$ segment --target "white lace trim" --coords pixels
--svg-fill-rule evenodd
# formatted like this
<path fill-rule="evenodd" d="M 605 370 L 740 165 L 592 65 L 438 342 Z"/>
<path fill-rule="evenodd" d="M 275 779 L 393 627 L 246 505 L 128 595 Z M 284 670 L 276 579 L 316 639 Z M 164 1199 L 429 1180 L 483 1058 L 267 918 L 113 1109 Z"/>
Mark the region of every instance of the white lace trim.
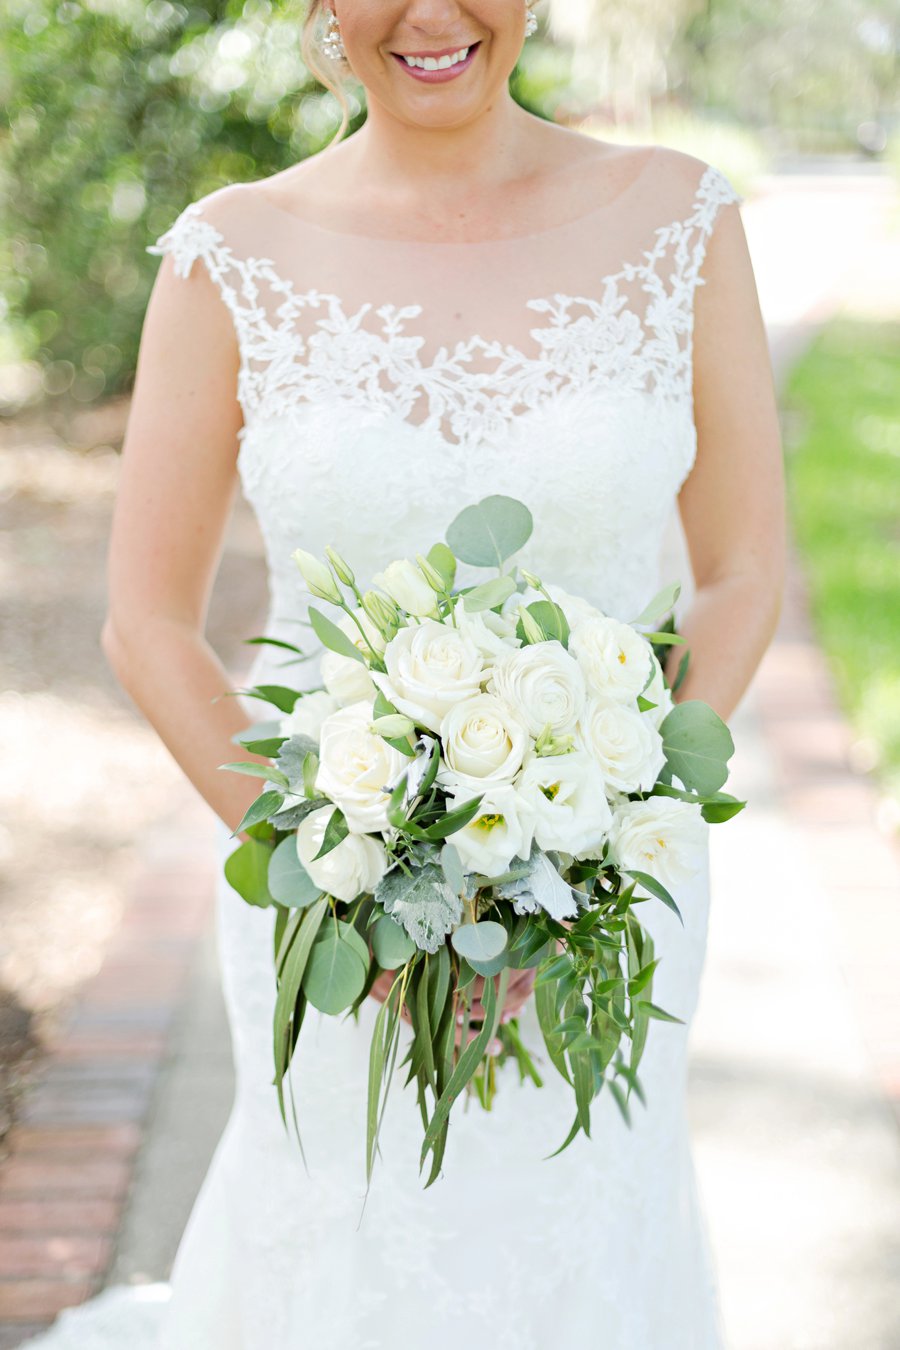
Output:
<path fill-rule="evenodd" d="M 598 279 L 599 298 L 561 294 L 527 300 L 527 307 L 548 316 L 547 323 L 529 331 L 540 351 L 535 357 L 512 345 L 474 335 L 424 362 L 420 354 L 425 340 L 405 327 L 425 311 L 422 305 L 365 304 L 349 313 L 339 295 L 312 289 L 297 292 L 266 257 L 237 257 L 217 227 L 204 217 L 202 201 L 190 203 L 148 252 L 173 255 L 177 276 L 188 277 L 194 260 L 201 257 L 232 315 L 241 354 L 237 393 L 246 421 L 282 417 L 298 400 L 317 401 L 334 394 L 356 406 L 413 421 L 412 413 L 424 403 L 425 417 L 414 422 L 460 444 L 503 443 L 517 414 L 542 407 L 566 388 L 614 389 L 618 392 L 655 392 L 668 399 L 691 396 L 693 295 L 716 216 L 721 205 L 743 200 L 720 170 L 710 165 L 704 169 L 689 216 L 657 228 L 655 244 L 642 258 Z M 645 304 L 643 319 L 619 288 L 622 281 L 637 282 Z M 299 331 L 297 320 L 305 311 L 313 311 L 313 328 L 307 337 Z M 476 356 L 494 365 L 489 370 L 473 368 Z M 266 302 L 266 288 L 278 302 Z M 663 267 L 671 249 L 671 268 Z"/>

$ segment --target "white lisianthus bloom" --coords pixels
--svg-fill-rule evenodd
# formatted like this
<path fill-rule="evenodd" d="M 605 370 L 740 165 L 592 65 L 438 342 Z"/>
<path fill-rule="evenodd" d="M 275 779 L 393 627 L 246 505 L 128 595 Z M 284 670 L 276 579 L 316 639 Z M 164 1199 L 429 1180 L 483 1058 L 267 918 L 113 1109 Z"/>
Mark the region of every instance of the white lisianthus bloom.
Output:
<path fill-rule="evenodd" d="M 603 699 L 623 703 L 634 703 L 651 671 L 652 647 L 630 624 L 606 616 L 585 619 L 573 628 L 569 637 L 568 650 L 578 661 L 584 673 L 589 691 Z"/>
<path fill-rule="evenodd" d="M 410 761 L 369 727 L 373 719 L 372 701 L 362 700 L 332 713 L 324 719 L 320 732 L 319 765 L 315 781 L 316 789 L 328 797 L 342 809 L 352 832 L 364 833 L 386 829 L 388 825 L 387 808 L 390 789 L 395 786 Z"/>
<path fill-rule="evenodd" d="M 341 707 L 364 699 L 374 700 L 377 692 L 366 664 L 327 648 L 321 653 L 320 670 L 323 684 Z M 385 650 L 385 638 L 361 606 L 352 611 L 362 628 L 362 633 L 351 615 L 345 613 L 337 622 L 337 627 L 347 636 L 366 658 L 370 659 L 368 647 L 380 655 Z"/>
<path fill-rule="evenodd" d="M 303 820 L 297 830 L 297 850 L 300 861 L 314 883 L 331 896 L 348 902 L 354 900 L 359 894 L 372 892 L 387 869 L 388 863 L 387 853 L 382 842 L 371 835 L 350 833 L 333 849 L 322 858 L 313 861 L 321 848 L 327 824 L 336 807 L 328 806 L 310 813 Z"/>
<path fill-rule="evenodd" d="M 438 782 L 455 786 L 467 786 L 479 790 L 488 784 L 511 783 L 521 766 L 530 742 L 527 728 L 505 702 L 489 693 L 479 693 L 453 706 L 442 719 L 440 730 L 444 762 L 438 772 Z"/>
<path fill-rule="evenodd" d="M 417 617 L 428 617 L 438 614 L 438 597 L 416 564 L 406 558 L 393 561 L 382 571 L 375 574 L 372 579 L 373 585 L 382 590 L 393 599 L 400 608 Z"/>
<path fill-rule="evenodd" d="M 533 837 L 542 850 L 566 851 L 576 858 L 598 855 L 601 851 L 611 823 L 612 814 L 607 800 L 604 777 L 596 761 L 584 750 L 560 755 L 543 756 L 532 754 L 527 760 L 515 784 L 519 797 L 527 803 L 534 820 Z"/>
<path fill-rule="evenodd" d="M 654 674 L 648 687 L 643 692 L 643 697 L 657 705 L 653 708 L 645 710 L 643 715 L 649 719 L 657 729 L 674 706 L 674 701 L 671 691 L 665 684 L 661 664 L 655 654 L 651 650 L 651 656 L 654 669 Z"/>
<path fill-rule="evenodd" d="M 428 618 L 403 628 L 387 643 L 384 655 L 387 672 L 372 672 L 372 679 L 395 707 L 429 730 L 439 734 L 442 719 L 450 707 L 480 692 L 484 658 L 471 638 L 452 626 Z"/>
<path fill-rule="evenodd" d="M 523 646 L 512 652 L 493 666 L 488 682 L 488 688 L 515 710 L 533 736 L 537 738 L 548 723 L 554 737 L 573 731 L 584 707 L 586 698 L 585 678 L 579 665 L 557 639 Z"/>
<path fill-rule="evenodd" d="M 459 853 L 465 871 L 497 876 L 507 870 L 515 857 L 527 859 L 531 852 L 532 822 L 527 803 L 521 800 L 515 788 L 508 784 L 489 784 L 484 790 L 478 815 L 465 826 L 448 836 Z M 462 785 L 449 791 L 447 809 L 453 809 L 482 794 L 482 788 L 474 790 L 469 786 Z"/>
<path fill-rule="evenodd" d="M 338 709 L 339 705 L 335 697 L 326 691 L 317 690 L 304 694 L 297 701 L 291 713 L 282 718 L 280 725 L 280 734 L 284 736 L 307 735 L 318 742 L 321 725 L 324 718 Z"/>
<path fill-rule="evenodd" d="M 322 680 L 328 691 L 340 706 L 347 706 L 362 700 L 374 701 L 377 691 L 368 667 L 352 658 L 341 655 L 327 649 L 321 656 L 320 668 Z"/>
<path fill-rule="evenodd" d="M 519 647 L 520 641 L 516 634 L 516 618 L 514 614 L 498 614 L 491 610 L 467 612 L 461 599 L 455 606 L 457 628 L 472 640 L 482 655 L 485 671 L 510 651 Z"/>
<path fill-rule="evenodd" d="M 654 785 L 665 762 L 662 738 L 654 726 L 636 707 L 589 698 L 577 732 L 581 744 L 598 763 L 607 786 L 622 792 L 649 791 Z"/>
<path fill-rule="evenodd" d="M 588 618 L 601 618 L 606 617 L 603 611 L 581 597 L 573 595 L 553 583 L 545 583 L 545 588 L 553 600 L 562 608 L 571 629 L 575 628 L 581 622 Z"/>
<path fill-rule="evenodd" d="M 701 805 L 665 796 L 654 796 L 642 801 L 625 802 L 614 811 L 610 835 L 610 856 L 616 865 L 646 872 L 669 889 L 691 878 L 701 868 L 704 850 L 708 845 L 708 824 L 703 818 Z"/>

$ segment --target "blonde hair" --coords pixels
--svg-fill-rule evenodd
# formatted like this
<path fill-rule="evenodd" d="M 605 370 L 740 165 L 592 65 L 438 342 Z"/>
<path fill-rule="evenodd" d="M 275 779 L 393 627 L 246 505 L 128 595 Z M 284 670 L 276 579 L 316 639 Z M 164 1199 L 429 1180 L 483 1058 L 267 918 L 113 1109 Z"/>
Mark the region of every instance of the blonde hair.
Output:
<path fill-rule="evenodd" d="M 346 62 L 336 63 L 322 53 L 316 30 L 327 7 L 324 0 L 308 0 L 308 10 L 304 21 L 301 40 L 301 52 L 304 63 L 316 79 L 336 97 L 341 108 L 342 120 L 331 143 L 336 143 L 343 138 L 348 128 L 351 111 L 345 88 L 340 80 L 334 78 L 334 68 L 346 66 Z"/>

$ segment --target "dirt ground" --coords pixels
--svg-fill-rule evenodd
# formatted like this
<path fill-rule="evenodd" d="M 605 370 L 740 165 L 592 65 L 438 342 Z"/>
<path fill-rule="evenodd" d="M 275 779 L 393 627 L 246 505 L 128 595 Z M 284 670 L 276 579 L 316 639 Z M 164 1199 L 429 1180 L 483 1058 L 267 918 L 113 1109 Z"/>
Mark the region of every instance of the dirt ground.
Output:
<path fill-rule="evenodd" d="M 142 832 L 163 815 L 179 770 L 109 671 L 98 641 L 106 607 L 105 556 L 129 400 L 120 398 L 87 412 L 21 415 L 0 423 L 0 756 L 0 1144 L 7 1134 L 23 1083 L 41 1059 L 43 1041 L 80 982 L 97 970 L 117 924 Z M 265 606 L 265 571 L 259 539 L 250 509 L 240 501 L 232 522 L 211 608 L 209 638 L 231 671 L 246 669 L 252 652 L 241 641 L 259 631 Z"/>

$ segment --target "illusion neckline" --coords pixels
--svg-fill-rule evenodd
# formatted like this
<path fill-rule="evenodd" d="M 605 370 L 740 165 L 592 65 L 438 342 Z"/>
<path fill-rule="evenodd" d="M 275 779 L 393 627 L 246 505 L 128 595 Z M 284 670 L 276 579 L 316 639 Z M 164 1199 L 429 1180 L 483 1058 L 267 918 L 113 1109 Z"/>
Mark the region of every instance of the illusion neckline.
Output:
<path fill-rule="evenodd" d="M 276 203 L 254 181 L 233 185 L 243 189 L 256 188 L 255 199 L 277 214 L 288 218 L 298 227 L 307 229 L 321 236 L 387 247 L 391 249 L 418 249 L 433 250 L 488 249 L 531 242 L 553 236 L 578 227 L 614 208 L 631 195 L 645 180 L 652 165 L 659 157 L 662 147 L 654 144 L 636 176 L 610 201 L 595 207 L 573 219 L 535 231 L 492 239 L 464 241 L 412 239 L 395 239 L 379 236 L 372 236 L 324 225 L 311 221 Z"/>

